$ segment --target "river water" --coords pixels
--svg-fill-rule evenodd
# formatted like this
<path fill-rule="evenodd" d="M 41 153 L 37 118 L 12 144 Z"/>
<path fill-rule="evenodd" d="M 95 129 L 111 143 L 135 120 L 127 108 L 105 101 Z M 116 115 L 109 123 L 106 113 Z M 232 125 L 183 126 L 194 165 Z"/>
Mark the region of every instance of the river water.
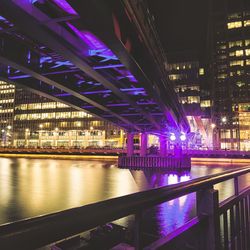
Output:
<path fill-rule="evenodd" d="M 39 159 L 17 158 L 8 158 L 0 157 L 0 224 L 16 221 L 22 219 L 50 213 L 99 201 L 165 185 L 169 185 L 189 180 L 198 177 L 216 173 L 229 169 L 240 167 L 234 164 L 220 165 L 202 164 L 193 164 L 190 172 L 177 173 L 164 171 L 143 171 L 122 169 L 118 169 L 115 160 L 79 160 Z M 156 233 L 159 235 L 163 235 L 182 224 L 195 215 L 195 195 L 191 194 L 158 206 L 154 209 L 149 211 L 145 214 L 144 230 L 149 233 Z M 233 182 L 231 180 L 215 186 L 219 189 L 220 199 L 221 201 L 234 193 Z M 250 185 L 250 176 L 248 175 L 240 178 L 240 188 Z M 120 222 L 128 226 L 133 223 L 133 219 L 126 219 Z"/>

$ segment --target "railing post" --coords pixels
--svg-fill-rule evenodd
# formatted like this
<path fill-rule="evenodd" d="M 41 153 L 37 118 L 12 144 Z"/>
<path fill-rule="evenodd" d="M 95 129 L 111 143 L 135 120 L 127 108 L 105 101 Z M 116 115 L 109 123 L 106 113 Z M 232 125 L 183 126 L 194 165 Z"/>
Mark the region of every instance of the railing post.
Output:
<path fill-rule="evenodd" d="M 140 211 L 135 214 L 135 238 L 134 242 L 135 246 L 135 250 L 141 250 L 142 248 L 142 224 L 141 226 L 142 220 L 142 212 Z"/>
<path fill-rule="evenodd" d="M 238 180 L 238 176 L 237 176 L 235 177 L 234 178 L 234 187 L 235 195 L 238 195 L 239 193 L 239 189 Z"/>
<path fill-rule="evenodd" d="M 197 209 L 197 216 L 200 217 L 205 216 L 203 215 L 208 216 L 208 222 L 207 226 L 204 231 L 203 239 L 201 239 L 204 243 L 204 239 L 205 241 L 206 250 L 216 250 L 220 249 L 220 230 L 219 211 L 219 207 L 218 190 L 216 190 L 212 187 L 210 187 L 210 188 L 198 191 L 196 195 Z"/>

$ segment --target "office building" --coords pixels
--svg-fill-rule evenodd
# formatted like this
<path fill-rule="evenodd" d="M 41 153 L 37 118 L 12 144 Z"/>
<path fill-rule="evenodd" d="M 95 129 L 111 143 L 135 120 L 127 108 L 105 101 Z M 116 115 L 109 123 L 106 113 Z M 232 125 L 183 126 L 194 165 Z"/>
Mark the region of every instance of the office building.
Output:
<path fill-rule="evenodd" d="M 207 83 L 206 72 L 204 67 L 197 56 L 195 52 L 185 51 L 183 52 L 174 54 L 169 56 L 170 60 L 167 68 L 169 75 L 169 79 L 174 85 L 176 93 L 178 93 L 180 103 L 182 103 L 190 126 L 191 132 L 189 136 L 189 147 L 194 148 L 208 148 L 212 147 L 212 136 L 211 115 L 211 101 L 210 90 Z"/>
<path fill-rule="evenodd" d="M 210 60 L 211 62 L 213 89 L 213 101 L 212 116 L 213 122 L 217 125 L 214 131 L 215 147 L 222 149 L 243 150 L 250 150 L 250 1 L 246 0 L 236 0 L 238 1 L 228 0 L 221 1 L 213 0 L 211 4 L 209 35 L 211 56 Z"/>
<path fill-rule="evenodd" d="M 101 147 L 105 146 L 118 147 L 122 147 L 124 135 L 123 130 L 112 124 L 97 118 L 83 111 L 75 110 L 64 103 L 53 101 L 21 88 L 5 82 L 1 82 L 0 88 L 1 102 L 0 117 L 1 133 L 2 137 L 1 146 L 30 147 Z"/>

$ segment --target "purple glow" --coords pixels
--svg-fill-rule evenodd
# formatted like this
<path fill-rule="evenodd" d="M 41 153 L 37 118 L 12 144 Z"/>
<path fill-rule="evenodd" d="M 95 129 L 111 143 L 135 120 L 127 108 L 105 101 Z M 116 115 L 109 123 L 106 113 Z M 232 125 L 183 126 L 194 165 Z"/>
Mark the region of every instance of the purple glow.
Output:
<path fill-rule="evenodd" d="M 113 92 L 110 90 L 101 90 L 99 91 L 94 91 L 82 92 L 80 93 L 86 95 L 97 94 L 105 94 Z"/>
<path fill-rule="evenodd" d="M 52 62 L 52 57 L 48 56 L 46 57 L 40 57 L 40 64 L 42 64 L 46 62 L 48 63 L 52 63 L 53 61 Z"/>
<path fill-rule="evenodd" d="M 129 104 L 125 103 L 121 103 L 119 104 L 108 104 L 105 106 L 110 107 L 118 107 L 125 106 L 129 106 Z"/>
<path fill-rule="evenodd" d="M 18 79 L 29 78 L 32 76 L 28 75 L 20 75 L 18 76 L 14 76 L 8 77 L 8 79 L 13 80 Z"/>
<path fill-rule="evenodd" d="M 73 15 L 77 15 L 77 13 L 70 5 L 67 1 L 63 0 L 52 0 L 54 3 L 62 9 L 69 14 Z"/>
<path fill-rule="evenodd" d="M 173 132 L 170 136 L 170 140 L 173 141 L 177 140 L 176 139 L 175 133 L 174 135 Z"/>
<path fill-rule="evenodd" d="M 113 68 L 124 67 L 124 65 L 122 64 L 115 64 L 113 65 L 108 65 L 98 66 L 94 66 L 93 69 L 96 69 L 94 70 L 99 69 Z"/>
<path fill-rule="evenodd" d="M 81 108 L 86 109 L 96 108 L 94 106 L 86 105 L 85 106 L 81 106 Z"/>
<path fill-rule="evenodd" d="M 78 37 L 88 46 L 89 50 L 89 56 L 99 56 L 105 58 L 100 62 L 104 62 L 110 60 L 118 60 L 118 59 L 113 53 L 102 41 L 98 39 L 95 35 L 88 31 L 82 31 L 78 30 L 75 26 L 68 22 L 67 23 L 67 24 Z"/>
<path fill-rule="evenodd" d="M 119 79 L 117 80 L 125 79 L 123 78 L 127 78 L 132 82 L 138 83 L 136 82 L 138 82 L 136 78 L 132 75 L 130 71 L 126 69 L 116 69 L 116 71 L 120 73 L 122 76 L 117 78 Z"/>
<path fill-rule="evenodd" d="M 57 68 L 63 66 L 75 66 L 69 61 L 56 61 L 54 66 L 50 67 L 53 68 Z"/>
<path fill-rule="evenodd" d="M 180 138 L 181 141 L 185 141 L 186 139 L 186 135 L 183 133 L 181 133 Z"/>
<path fill-rule="evenodd" d="M 55 94 L 54 96 L 58 97 L 62 97 L 71 96 L 71 94 L 67 93 L 64 93 L 60 94 Z"/>
<path fill-rule="evenodd" d="M 2 16 L 0 16 L 0 21 L 6 21 L 6 19 Z"/>

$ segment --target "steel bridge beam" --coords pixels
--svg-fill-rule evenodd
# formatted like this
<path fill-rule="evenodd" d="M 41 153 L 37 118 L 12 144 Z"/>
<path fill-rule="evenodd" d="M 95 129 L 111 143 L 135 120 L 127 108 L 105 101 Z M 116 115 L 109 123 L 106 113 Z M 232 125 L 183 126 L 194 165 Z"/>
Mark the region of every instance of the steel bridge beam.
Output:
<path fill-rule="evenodd" d="M 48 22 L 48 17 L 36 8 L 28 0 L 4 0 L 0 2 L 0 9 L 6 18 L 11 21 L 26 35 L 45 45 L 64 57 L 66 59 L 70 61 L 77 67 L 107 88 L 111 90 L 116 96 L 127 102 L 137 110 L 159 130 L 161 128 L 154 118 L 150 114 L 146 112 L 130 98 L 126 94 L 121 92 L 120 89 L 115 86 L 115 84 L 108 80 L 86 63 L 81 57 L 82 51 L 86 50 L 82 43 L 61 26 L 57 23 L 52 22 Z M 51 35 L 51 30 L 55 34 Z M 65 39 L 63 42 L 61 38 Z"/>
<path fill-rule="evenodd" d="M 121 116 L 116 113 L 115 113 L 106 107 L 84 96 L 83 96 L 77 92 L 72 90 L 71 89 L 60 84 L 38 73 L 33 70 L 28 68 L 25 66 L 20 64 L 0 55 L 0 63 L 6 65 L 10 66 L 16 69 L 18 69 L 27 74 L 38 80 L 43 82 L 51 86 L 55 86 L 55 87 L 64 91 L 71 94 L 71 95 L 76 97 L 81 100 L 88 103 L 105 112 L 107 112 L 111 115 L 117 118 L 121 121 L 133 128 L 139 131 L 140 131 L 140 128 L 132 123 L 128 120 Z"/>

